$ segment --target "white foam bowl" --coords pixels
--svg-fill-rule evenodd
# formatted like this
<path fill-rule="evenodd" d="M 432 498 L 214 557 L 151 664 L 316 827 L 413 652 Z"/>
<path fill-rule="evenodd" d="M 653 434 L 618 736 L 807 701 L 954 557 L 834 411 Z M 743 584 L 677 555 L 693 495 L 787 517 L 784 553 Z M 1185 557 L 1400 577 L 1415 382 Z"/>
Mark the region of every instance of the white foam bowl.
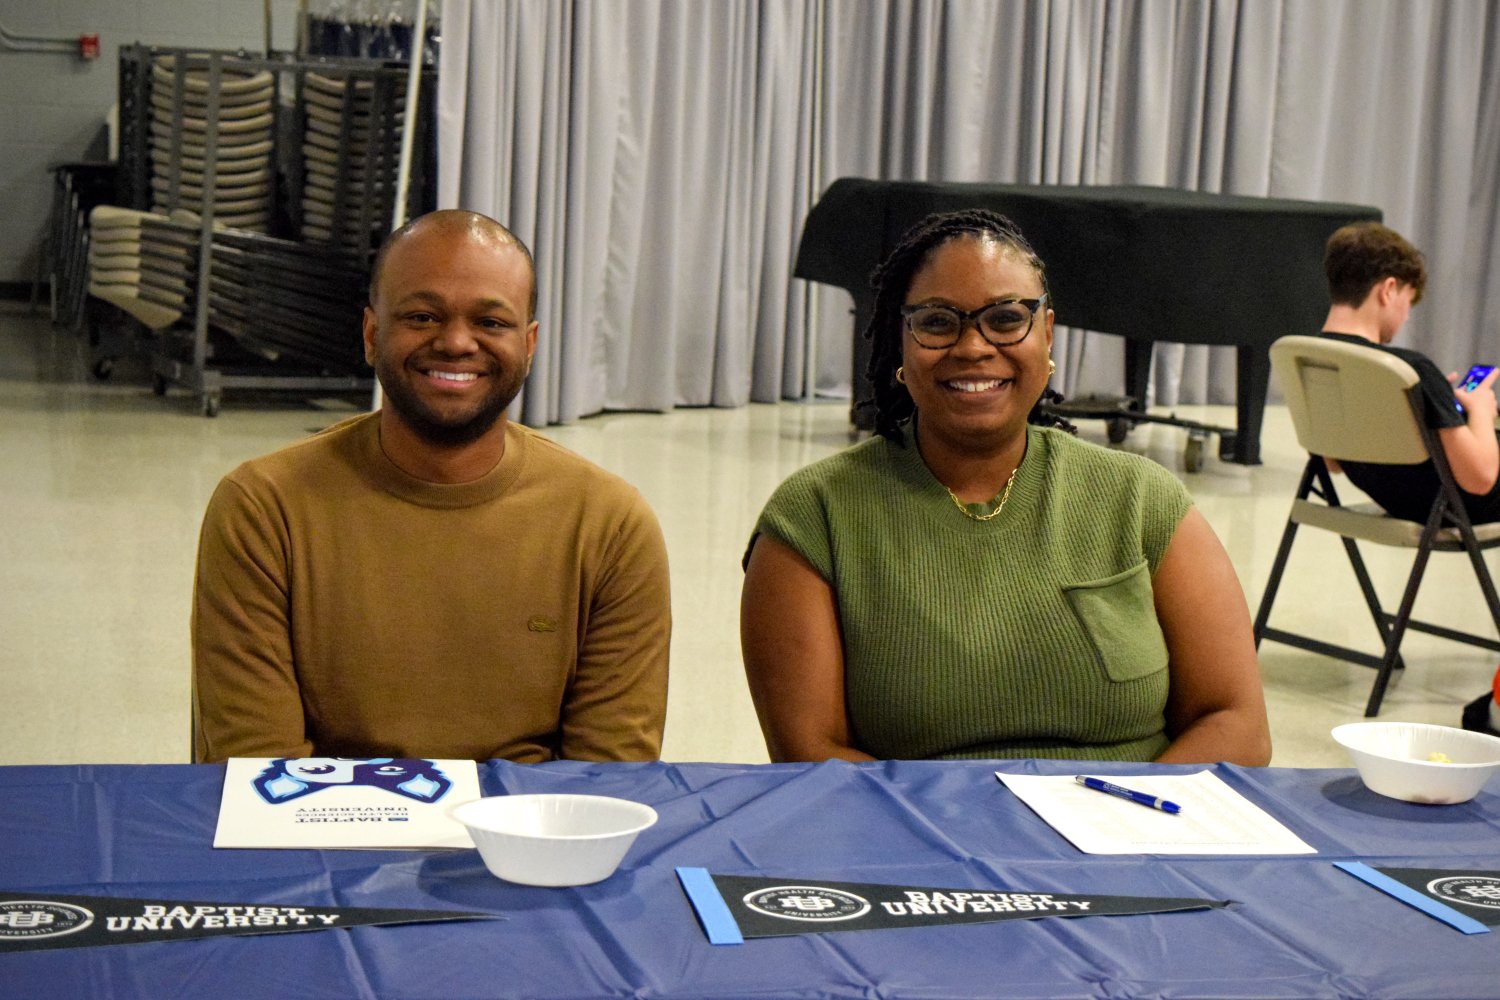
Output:
<path fill-rule="evenodd" d="M 551 887 L 593 884 L 607 878 L 615 871 L 640 832 L 657 822 L 656 810 L 641 803 L 605 796 L 574 794 L 525 794 L 487 797 L 455 806 L 449 813 L 466 827 L 488 870 L 498 878 L 520 884 Z"/>
<path fill-rule="evenodd" d="M 1348 751 L 1365 785 L 1372 791 L 1392 798 L 1423 804 L 1454 804 L 1472 800 L 1490 777 L 1500 770 L 1500 738 L 1477 732 L 1437 725 L 1401 722 L 1366 722 L 1337 725 L 1330 735 Z M 1430 754 L 1444 753 L 1451 762 L 1431 761 Z"/>

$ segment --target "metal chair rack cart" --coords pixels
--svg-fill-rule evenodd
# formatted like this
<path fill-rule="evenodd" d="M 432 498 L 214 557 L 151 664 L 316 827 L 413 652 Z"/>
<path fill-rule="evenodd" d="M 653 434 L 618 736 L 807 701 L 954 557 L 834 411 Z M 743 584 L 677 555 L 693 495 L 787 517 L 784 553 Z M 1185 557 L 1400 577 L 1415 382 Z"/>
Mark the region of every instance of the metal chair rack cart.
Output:
<path fill-rule="evenodd" d="M 226 389 L 329 392 L 368 391 L 374 384 L 363 361 L 360 322 L 368 266 L 393 216 L 407 68 L 404 64 L 342 59 L 303 60 L 135 46 L 120 50 L 121 133 L 118 203 L 143 214 L 141 224 L 157 235 L 173 229 L 192 235 L 182 319 L 159 332 L 150 351 L 154 390 L 163 394 L 175 383 L 197 394 L 204 415 L 217 415 Z M 417 109 L 417 146 L 406 209 L 419 214 L 435 202 L 432 86 Z"/>
<path fill-rule="evenodd" d="M 1423 421 L 1418 374 L 1401 358 L 1361 346 L 1318 337 L 1292 336 L 1275 341 L 1270 352 L 1273 371 L 1288 403 L 1298 441 L 1309 455 L 1254 624 L 1255 644 L 1268 639 L 1378 670 L 1364 715 L 1376 716 L 1394 670 L 1404 667 L 1399 647 L 1408 629 L 1499 652 L 1500 641 L 1412 618 L 1413 607 L 1431 552 L 1466 552 L 1496 629 L 1500 633 L 1500 599 L 1481 552 L 1500 545 L 1500 523 L 1471 524 L 1437 436 Z M 1331 531 L 1340 537 L 1380 639 L 1382 653 L 1375 655 L 1269 626 L 1269 617 L 1299 526 Z M 1401 466 L 1432 460 L 1440 483 L 1425 524 L 1391 517 L 1374 504 L 1341 505 L 1325 458 Z M 1355 541 L 1415 550 L 1414 560 L 1396 614 L 1384 611 Z"/>
<path fill-rule="evenodd" d="M 53 323 L 73 333 L 87 332 L 91 346 L 96 349 L 95 377 L 108 378 L 121 347 L 115 323 L 100 322 L 99 310 L 91 307 L 89 295 L 92 250 L 89 217 L 94 207 L 112 202 L 116 188 L 116 165 L 111 162 L 63 162 L 52 165 L 53 195 L 43 253 L 33 284 L 31 302 L 33 310 L 37 307 L 40 289 L 44 284 L 49 290 L 49 315 Z"/>

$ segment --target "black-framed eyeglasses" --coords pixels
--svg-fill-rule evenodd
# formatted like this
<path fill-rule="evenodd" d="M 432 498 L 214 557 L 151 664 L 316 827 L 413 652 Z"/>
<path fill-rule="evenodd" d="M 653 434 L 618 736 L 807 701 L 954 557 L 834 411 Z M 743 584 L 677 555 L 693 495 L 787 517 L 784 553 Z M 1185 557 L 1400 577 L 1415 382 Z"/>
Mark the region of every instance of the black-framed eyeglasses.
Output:
<path fill-rule="evenodd" d="M 1037 299 L 1012 299 L 991 303 L 977 310 L 966 312 L 947 305 L 907 305 L 900 309 L 906 325 L 916 343 L 923 347 L 937 349 L 951 347 L 960 340 L 965 326 L 972 322 L 985 340 L 996 347 L 1010 346 L 1022 342 L 1029 334 L 1036 314 L 1044 308 L 1049 296 L 1044 294 Z"/>

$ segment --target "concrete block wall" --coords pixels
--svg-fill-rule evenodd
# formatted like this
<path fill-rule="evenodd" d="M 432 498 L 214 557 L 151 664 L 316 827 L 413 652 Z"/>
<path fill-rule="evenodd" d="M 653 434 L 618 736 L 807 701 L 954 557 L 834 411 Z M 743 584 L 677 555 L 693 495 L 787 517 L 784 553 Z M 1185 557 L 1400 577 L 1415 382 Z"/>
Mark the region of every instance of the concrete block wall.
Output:
<path fill-rule="evenodd" d="M 52 195 L 51 164 L 103 157 L 106 150 L 96 143 L 116 97 L 119 47 L 139 42 L 149 45 L 263 51 L 265 46 L 264 4 L 259 0 L 0 0 L 0 22 L 11 34 L 71 38 L 86 33 L 100 36 L 100 57 L 88 62 L 71 53 L 23 53 L 0 48 L 0 211 L 6 223 L 0 227 L 0 297 L 30 283 L 37 271 Z M 296 0 L 272 0 L 272 44 L 278 49 L 290 49 L 295 43 Z"/>

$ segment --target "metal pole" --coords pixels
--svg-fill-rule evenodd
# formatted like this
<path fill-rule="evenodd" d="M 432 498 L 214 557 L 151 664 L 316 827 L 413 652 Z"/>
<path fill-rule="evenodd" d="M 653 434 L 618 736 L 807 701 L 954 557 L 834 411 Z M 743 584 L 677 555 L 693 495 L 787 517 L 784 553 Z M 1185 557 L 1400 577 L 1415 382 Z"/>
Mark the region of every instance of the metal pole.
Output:
<path fill-rule="evenodd" d="M 425 46 L 427 11 L 427 0 L 416 0 L 416 14 L 413 29 L 397 177 L 397 183 L 391 221 L 392 233 L 407 222 L 407 205 L 410 171 L 417 120 L 418 104 Z M 383 398 L 382 389 L 377 378 L 372 397 L 372 410 L 380 408 Z"/>
<path fill-rule="evenodd" d="M 398 168 L 396 193 L 391 227 L 392 232 L 406 222 L 408 188 L 415 133 L 417 125 L 417 109 L 425 47 L 427 0 L 416 0 L 416 15 L 412 38 L 410 60 Z"/>
<path fill-rule="evenodd" d="M 193 354 L 194 383 L 205 415 L 214 416 L 217 412 L 217 381 L 207 373 L 208 342 L 212 281 L 212 259 L 219 132 L 220 89 L 222 82 L 222 54 L 214 51 L 209 58 L 205 117 L 204 160 L 201 198 Z M 178 51 L 176 58 L 174 88 L 176 107 L 182 107 L 182 97 L 189 57 L 186 51 Z M 180 162 L 173 162 L 174 177 L 170 204 L 175 208 L 180 206 L 179 194 Z M 179 114 L 174 122 L 174 154 L 182 155 Z"/>
<path fill-rule="evenodd" d="M 811 176 L 809 206 L 822 192 L 822 104 L 824 93 L 824 41 L 826 6 L 820 1 L 814 8 L 813 43 L 813 75 L 812 112 L 810 116 L 809 168 Z M 804 301 L 805 314 L 803 367 L 803 403 L 816 402 L 817 392 L 818 338 L 820 329 L 821 299 L 821 284 L 807 280 Z M 857 372 L 851 378 L 851 388 L 857 385 Z"/>

